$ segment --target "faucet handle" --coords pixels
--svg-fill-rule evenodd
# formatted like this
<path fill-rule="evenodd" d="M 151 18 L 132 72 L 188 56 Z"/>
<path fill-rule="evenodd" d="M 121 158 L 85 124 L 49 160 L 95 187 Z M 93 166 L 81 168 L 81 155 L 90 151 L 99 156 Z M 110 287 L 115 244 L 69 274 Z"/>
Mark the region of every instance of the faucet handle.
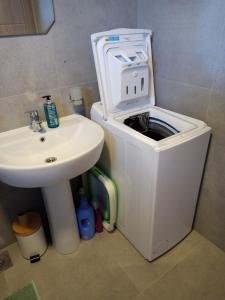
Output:
<path fill-rule="evenodd" d="M 29 114 L 31 120 L 39 121 L 39 115 L 38 110 L 32 110 L 24 112 L 28 114 Z"/>
<path fill-rule="evenodd" d="M 30 124 L 31 130 L 32 128 L 34 132 L 43 132 L 45 131 L 41 124 L 42 124 L 42 122 L 39 117 L 39 114 L 37 110 L 32 110 L 30 111 L 26 111 L 25 113 L 29 114 L 30 118 Z"/>

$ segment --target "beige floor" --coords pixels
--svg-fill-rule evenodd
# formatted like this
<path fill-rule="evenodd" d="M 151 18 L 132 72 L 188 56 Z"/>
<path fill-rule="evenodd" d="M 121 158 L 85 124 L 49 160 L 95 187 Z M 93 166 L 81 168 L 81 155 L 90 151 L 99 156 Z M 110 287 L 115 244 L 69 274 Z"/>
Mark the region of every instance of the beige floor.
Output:
<path fill-rule="evenodd" d="M 35 282 L 42 300 L 65 300 L 69 299 L 80 300 L 94 299 L 103 300 L 116 299 L 121 300 L 125 299 L 140 300 L 200 300 L 225 300 L 225 253 L 194 231 L 182 242 L 176 247 L 165 255 L 152 263 L 147 262 L 117 230 L 112 234 L 104 233 L 96 235 L 92 241 L 83 241 L 76 253 L 64 256 L 57 254 L 54 249 L 50 247 L 39 263 L 31 264 L 22 258 L 16 244 L 8 246 L 14 266 L 4 272 L 0 273 L 0 297 L 3 297 L 15 290 L 22 287 L 32 280 Z"/>

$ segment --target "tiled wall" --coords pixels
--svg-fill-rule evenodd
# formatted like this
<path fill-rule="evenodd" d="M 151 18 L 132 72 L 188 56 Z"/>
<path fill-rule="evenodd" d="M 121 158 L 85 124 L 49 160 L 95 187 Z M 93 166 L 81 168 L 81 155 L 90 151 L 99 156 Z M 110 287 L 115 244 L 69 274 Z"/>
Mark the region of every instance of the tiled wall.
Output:
<path fill-rule="evenodd" d="M 118 27 L 136 27 L 137 11 L 136 0 L 84 0 L 69 0 L 65 1 L 54 0 L 56 19 L 55 24 L 47 35 L 22 37 L 0 38 L 0 132 L 28 124 L 28 117 L 24 112 L 31 109 L 38 109 L 43 112 L 41 96 L 51 94 L 56 102 L 60 117 L 74 112 L 74 108 L 69 101 L 68 90 L 70 86 L 83 86 L 85 99 L 88 104 L 87 111 L 89 110 L 91 101 L 98 99 L 98 91 L 95 70 L 91 51 L 90 34 L 96 32 Z M 1 183 L 0 188 L 0 248 L 14 240 L 9 228 L 9 221 L 14 218 L 17 212 L 22 209 L 35 209 L 43 212 L 43 206 L 40 189 L 18 189 L 7 186 Z"/>
<path fill-rule="evenodd" d="M 203 120 L 212 127 L 212 138 L 201 192 L 194 226 L 198 231 L 220 247 L 225 249 L 225 21 L 225 0 L 219 0 L 150 0 L 138 0 L 138 27 L 153 29 L 153 50 L 155 69 L 156 99 L 158 105 L 167 109 L 192 116 Z"/>

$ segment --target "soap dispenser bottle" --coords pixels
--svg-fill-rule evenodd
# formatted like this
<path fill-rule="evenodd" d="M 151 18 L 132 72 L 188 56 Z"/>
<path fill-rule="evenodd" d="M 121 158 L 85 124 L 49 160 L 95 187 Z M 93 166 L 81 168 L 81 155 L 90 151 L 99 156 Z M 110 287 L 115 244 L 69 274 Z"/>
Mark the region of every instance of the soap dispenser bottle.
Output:
<path fill-rule="evenodd" d="M 53 102 L 52 102 L 50 94 L 45 96 L 41 97 L 47 101 L 44 104 L 44 109 L 47 122 L 49 128 L 55 128 L 59 126 L 59 120 L 57 111 L 56 106 L 57 105 Z"/>

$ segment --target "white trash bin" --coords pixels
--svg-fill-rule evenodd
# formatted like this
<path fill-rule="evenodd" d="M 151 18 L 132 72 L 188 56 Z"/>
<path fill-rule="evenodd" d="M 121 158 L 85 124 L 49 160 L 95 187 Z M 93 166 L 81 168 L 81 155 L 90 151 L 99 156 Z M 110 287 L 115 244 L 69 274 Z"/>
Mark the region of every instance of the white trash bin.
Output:
<path fill-rule="evenodd" d="M 42 224 L 40 215 L 35 212 L 29 212 L 22 214 L 18 215 L 12 224 L 12 229 L 17 239 L 18 244 L 21 251 L 22 255 L 25 259 L 32 260 L 33 256 L 37 258 L 43 255 L 47 248 L 47 244 Z"/>

